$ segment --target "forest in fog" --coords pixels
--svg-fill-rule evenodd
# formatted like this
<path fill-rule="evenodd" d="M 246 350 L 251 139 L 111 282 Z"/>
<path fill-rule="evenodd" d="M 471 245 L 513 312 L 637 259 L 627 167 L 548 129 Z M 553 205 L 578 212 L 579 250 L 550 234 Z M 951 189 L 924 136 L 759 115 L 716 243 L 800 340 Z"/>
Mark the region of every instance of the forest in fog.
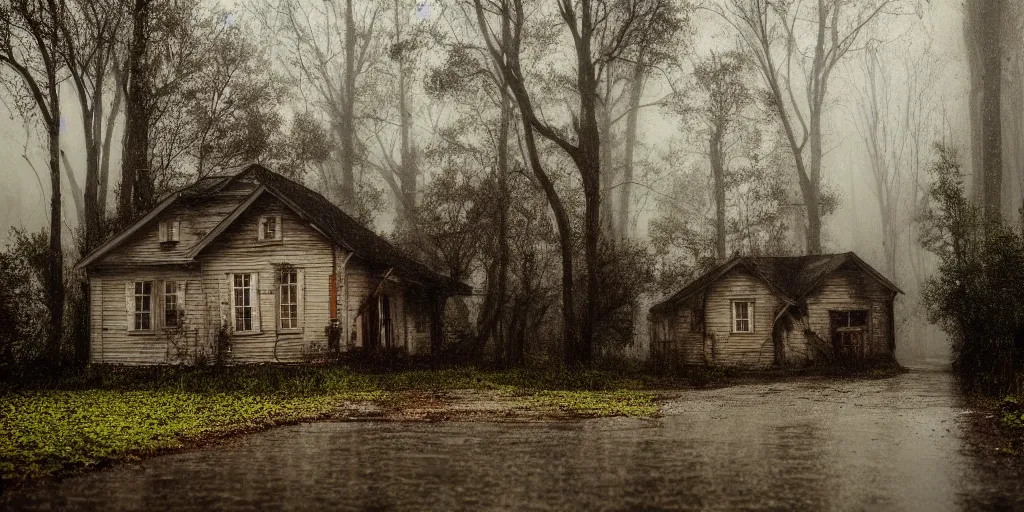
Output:
<path fill-rule="evenodd" d="M 965 312 L 963 301 L 994 303 L 987 294 L 1023 293 L 1011 263 L 1021 261 L 1020 217 L 1024 185 L 1024 5 L 1005 0 L 282 0 L 0 0 L 0 174 L 0 222 L 7 244 L 0 265 L 0 321 L 20 326 L 4 334 L 4 358 L 82 359 L 85 281 L 73 264 L 179 187 L 256 161 L 313 189 L 429 266 L 474 286 L 474 297 L 449 303 L 448 330 L 457 354 L 515 365 L 542 358 L 583 365 L 603 356 L 634 353 L 646 341 L 648 307 L 734 254 L 773 256 L 854 251 L 906 292 L 897 298 L 897 352 L 902 359 L 940 354 L 962 351 L 972 317 L 1001 318 L 999 311 Z M 1024 355 L 1024 307 L 1016 310 L 992 337 Z"/>

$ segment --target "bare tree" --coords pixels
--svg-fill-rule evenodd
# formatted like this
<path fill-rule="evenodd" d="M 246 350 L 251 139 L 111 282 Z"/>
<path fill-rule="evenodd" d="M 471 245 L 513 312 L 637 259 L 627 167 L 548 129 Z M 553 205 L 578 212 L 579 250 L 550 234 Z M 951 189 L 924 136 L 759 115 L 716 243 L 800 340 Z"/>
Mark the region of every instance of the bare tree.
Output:
<path fill-rule="evenodd" d="M 114 123 L 121 99 L 116 81 L 117 48 L 122 29 L 127 23 L 124 0 L 99 0 L 95 1 L 75 0 L 63 13 L 59 28 L 66 43 L 61 56 L 70 76 L 80 108 L 83 122 L 86 157 L 85 189 L 72 195 L 79 202 L 79 192 L 83 195 L 82 222 L 85 228 L 84 245 L 81 249 L 83 254 L 93 249 L 101 239 L 106 206 L 106 192 L 109 176 L 109 155 Z M 115 91 L 115 98 L 109 115 L 105 115 L 106 100 L 105 93 L 112 87 Z M 64 165 L 70 182 L 75 183 L 73 167 Z"/>
<path fill-rule="evenodd" d="M 18 99 L 18 107 L 27 115 L 39 115 L 46 127 L 49 162 L 51 198 L 50 205 L 50 235 L 47 271 L 48 305 L 50 312 L 50 327 L 46 355 L 51 366 L 60 363 L 60 345 L 63 326 L 64 295 L 61 198 L 60 146 L 62 121 L 58 90 L 63 68 L 60 56 L 66 43 L 59 28 L 60 21 L 66 12 L 67 6 L 62 0 L 14 0 L 0 7 L 0 64 L 14 76 L 4 77 L 4 83 Z"/>
<path fill-rule="evenodd" d="M 695 100 L 695 104 L 682 106 L 682 115 L 700 121 L 700 131 L 706 138 L 708 159 L 712 173 L 712 185 L 715 208 L 715 250 L 717 261 L 727 260 L 726 197 L 729 149 L 736 141 L 745 108 L 753 103 L 753 94 L 744 77 L 747 65 L 743 55 L 735 52 L 714 53 L 699 62 L 694 67 L 695 90 L 699 91 L 701 97 Z"/>
<path fill-rule="evenodd" d="M 331 133 L 338 146 L 334 159 L 340 171 L 340 177 L 325 165 L 321 177 L 329 193 L 348 210 L 355 210 L 357 199 L 357 168 L 365 159 L 359 133 L 365 116 L 361 102 L 364 95 L 361 90 L 366 72 L 380 57 L 379 30 L 387 8 L 384 2 L 365 2 L 358 10 L 352 0 L 326 0 L 311 3 L 299 0 L 253 0 L 248 4 L 263 26 L 280 39 L 278 58 L 291 79 L 300 85 L 299 90 L 305 101 L 326 115 Z"/>
<path fill-rule="evenodd" d="M 526 18 L 522 0 L 491 2 L 485 7 L 482 0 L 474 0 L 479 28 L 494 61 L 501 71 L 518 104 L 520 115 L 525 122 L 524 131 L 529 148 L 536 134 L 554 143 L 572 160 L 580 175 L 584 199 L 583 241 L 587 271 L 585 305 L 578 343 L 570 343 L 566 352 L 567 364 L 587 363 L 592 356 L 597 310 L 599 247 L 601 235 L 601 132 L 597 118 L 600 105 L 599 85 L 608 65 L 619 57 L 626 48 L 645 46 L 658 34 L 653 29 L 653 20 L 659 20 L 675 8 L 670 2 L 658 0 L 633 0 L 613 1 L 591 0 L 560 0 L 557 6 L 557 15 L 572 44 L 575 63 L 573 84 L 578 103 L 569 113 L 574 137 L 569 136 L 539 116 L 518 63 L 518 48 L 514 42 L 516 56 L 512 58 L 499 47 L 500 43 L 487 20 L 488 14 L 509 21 L 515 42 L 523 30 Z"/>
<path fill-rule="evenodd" d="M 758 68 L 766 85 L 770 104 L 780 123 L 792 153 L 807 218 L 806 251 L 815 255 L 822 252 L 821 233 L 823 212 L 822 195 L 823 119 L 834 68 L 856 47 L 864 30 L 888 8 L 895 7 L 899 0 L 872 0 L 854 3 L 847 0 L 817 0 L 810 2 L 780 2 L 773 0 L 727 0 L 720 15 L 736 29 Z"/>
<path fill-rule="evenodd" d="M 906 55 L 907 47 L 901 43 L 899 51 L 903 56 L 882 55 L 883 47 L 873 46 L 863 53 L 860 66 L 864 77 L 863 84 L 857 88 L 857 114 L 855 118 L 863 144 L 867 152 L 873 179 L 872 188 L 880 214 L 885 273 L 889 276 L 897 276 L 898 250 L 904 247 L 901 240 L 907 228 L 911 226 L 914 212 L 907 210 L 907 204 L 912 208 L 921 194 L 915 181 L 921 174 L 924 161 L 934 133 L 934 115 L 938 107 L 934 98 L 939 68 L 926 47 L 923 52 Z M 902 69 L 893 69 L 891 62 L 902 63 Z"/>

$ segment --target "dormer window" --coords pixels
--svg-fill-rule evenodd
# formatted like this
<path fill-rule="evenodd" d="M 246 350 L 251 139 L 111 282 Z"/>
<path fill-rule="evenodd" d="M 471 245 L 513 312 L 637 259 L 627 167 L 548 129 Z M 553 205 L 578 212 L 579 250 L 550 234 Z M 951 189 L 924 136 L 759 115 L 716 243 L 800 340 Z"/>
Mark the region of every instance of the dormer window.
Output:
<path fill-rule="evenodd" d="M 260 218 L 258 229 L 258 240 L 265 241 L 273 241 L 282 239 L 282 231 L 281 216 L 265 216 Z"/>
<path fill-rule="evenodd" d="M 180 221 L 176 220 L 170 221 L 161 221 L 159 224 L 159 240 L 161 244 L 173 245 L 180 241 Z"/>

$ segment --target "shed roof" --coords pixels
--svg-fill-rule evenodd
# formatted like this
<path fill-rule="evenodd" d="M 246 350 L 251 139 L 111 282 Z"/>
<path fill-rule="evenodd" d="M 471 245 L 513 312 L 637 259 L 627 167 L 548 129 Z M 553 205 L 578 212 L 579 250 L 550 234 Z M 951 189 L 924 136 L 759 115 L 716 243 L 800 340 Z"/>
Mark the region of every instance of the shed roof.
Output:
<path fill-rule="evenodd" d="M 822 283 L 826 277 L 846 263 L 851 263 L 860 267 L 885 287 L 896 293 L 903 293 L 898 287 L 852 252 L 834 254 L 770 257 L 736 256 L 703 274 L 664 301 L 654 305 L 650 311 L 655 313 L 667 310 L 703 290 L 737 267 L 742 267 L 765 282 L 778 294 L 789 301 L 796 302 L 802 300 Z"/>

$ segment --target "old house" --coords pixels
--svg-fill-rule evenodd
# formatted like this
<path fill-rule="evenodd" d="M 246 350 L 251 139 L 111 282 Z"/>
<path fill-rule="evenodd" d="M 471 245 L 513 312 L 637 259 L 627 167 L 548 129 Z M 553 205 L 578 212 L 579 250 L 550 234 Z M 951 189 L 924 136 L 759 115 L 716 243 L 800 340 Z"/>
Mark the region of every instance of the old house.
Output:
<path fill-rule="evenodd" d="M 449 296 L 470 294 L 470 287 L 421 265 L 360 224 L 318 193 L 258 165 L 252 165 L 234 174 L 204 178 L 165 197 L 153 210 L 77 263 L 88 273 L 90 300 L 90 362 L 98 363 L 143 364 L 180 363 L 215 358 L 234 363 L 265 362 L 299 362 L 321 354 L 357 349 L 391 348 L 414 354 L 428 353 L 440 346 L 443 310 Z"/>
<path fill-rule="evenodd" d="M 853 363 L 893 360 L 895 345 L 893 306 L 895 296 L 902 292 L 891 282 L 853 253 L 784 257 L 734 257 L 699 277 L 675 294 L 650 308 L 652 355 L 670 365 L 707 364 L 744 367 L 797 366 L 814 362 Z"/>

